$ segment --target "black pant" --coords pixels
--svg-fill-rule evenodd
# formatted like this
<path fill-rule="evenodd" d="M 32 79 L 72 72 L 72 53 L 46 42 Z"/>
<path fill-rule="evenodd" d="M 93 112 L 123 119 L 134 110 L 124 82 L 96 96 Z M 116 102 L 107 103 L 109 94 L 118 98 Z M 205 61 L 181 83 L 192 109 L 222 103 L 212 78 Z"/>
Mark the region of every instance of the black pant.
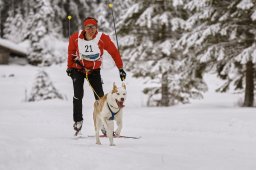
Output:
<path fill-rule="evenodd" d="M 84 94 L 84 88 L 83 90 L 85 75 L 84 73 L 77 70 L 74 70 L 72 77 L 73 83 L 74 94 L 73 101 L 73 120 L 76 122 L 81 121 L 83 120 L 82 107 L 82 101 Z M 92 87 L 97 94 L 97 96 L 94 92 L 95 99 L 98 100 L 98 96 L 100 97 L 104 96 L 103 88 L 102 85 L 102 81 L 100 73 L 100 69 L 96 69 L 98 70 L 94 70 L 88 75 L 88 79 Z"/>

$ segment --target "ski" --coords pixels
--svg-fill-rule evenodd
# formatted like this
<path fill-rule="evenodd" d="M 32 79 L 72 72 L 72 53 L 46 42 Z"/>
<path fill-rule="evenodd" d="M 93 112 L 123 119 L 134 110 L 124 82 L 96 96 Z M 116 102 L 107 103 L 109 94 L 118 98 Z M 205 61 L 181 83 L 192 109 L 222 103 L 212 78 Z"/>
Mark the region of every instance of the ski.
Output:
<path fill-rule="evenodd" d="M 121 135 L 119 136 L 114 136 L 114 138 L 126 138 L 135 139 L 139 139 L 142 137 L 140 136 L 127 136 Z M 108 137 L 105 135 L 100 135 L 101 138 Z M 95 137 L 95 135 L 88 135 L 88 137 Z"/>
<path fill-rule="evenodd" d="M 121 136 L 123 135 L 119 136 L 119 138 L 127 138 L 136 139 L 140 139 L 142 137 L 140 136 Z"/>

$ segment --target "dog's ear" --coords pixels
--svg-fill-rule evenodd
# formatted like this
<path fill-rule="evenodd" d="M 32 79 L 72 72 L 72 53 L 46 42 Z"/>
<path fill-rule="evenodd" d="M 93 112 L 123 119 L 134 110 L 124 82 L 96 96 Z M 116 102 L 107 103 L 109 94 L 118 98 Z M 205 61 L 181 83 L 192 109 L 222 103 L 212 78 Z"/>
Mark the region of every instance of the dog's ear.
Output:
<path fill-rule="evenodd" d="M 117 86 L 115 85 L 115 81 L 113 84 L 112 94 L 117 92 L 118 90 L 117 91 Z"/>
<path fill-rule="evenodd" d="M 126 91 L 126 86 L 124 82 L 123 81 L 122 86 Z"/>

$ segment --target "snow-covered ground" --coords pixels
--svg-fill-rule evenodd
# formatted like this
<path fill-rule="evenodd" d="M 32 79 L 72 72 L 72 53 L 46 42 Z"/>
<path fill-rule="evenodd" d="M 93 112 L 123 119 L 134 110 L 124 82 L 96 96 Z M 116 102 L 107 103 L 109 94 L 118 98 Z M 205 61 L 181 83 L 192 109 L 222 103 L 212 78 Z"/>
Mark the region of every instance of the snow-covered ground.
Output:
<path fill-rule="evenodd" d="M 209 75 L 208 80 L 211 90 L 206 94 L 204 100 L 194 101 L 190 104 L 164 108 L 148 108 L 144 106 L 145 100 L 141 92 L 142 86 L 141 81 L 128 77 L 127 82 L 128 95 L 124 115 L 124 122 L 123 135 L 134 136 L 142 136 L 142 139 L 114 139 L 117 146 L 111 147 L 107 139 L 102 139 L 102 145 L 96 145 L 94 138 L 86 136 L 94 134 L 92 116 L 93 95 L 87 84 L 85 85 L 84 110 L 84 126 L 82 132 L 84 137 L 78 139 L 73 137 L 72 104 L 72 83 L 70 78 L 66 76 L 65 65 L 53 66 L 45 69 L 49 74 L 54 84 L 59 91 L 66 96 L 66 100 L 52 100 L 28 103 L 24 101 L 29 92 L 39 67 L 23 66 L 12 64 L 8 66 L 0 65 L 0 170 L 103 170 L 188 170 L 251 170 L 256 169 L 256 115 L 255 108 L 241 108 L 236 106 L 240 96 L 229 94 L 215 94 L 212 89 L 216 86 L 217 81 Z M 114 81 L 120 83 L 117 68 L 107 68 L 103 73 L 105 93 L 109 91 Z"/>

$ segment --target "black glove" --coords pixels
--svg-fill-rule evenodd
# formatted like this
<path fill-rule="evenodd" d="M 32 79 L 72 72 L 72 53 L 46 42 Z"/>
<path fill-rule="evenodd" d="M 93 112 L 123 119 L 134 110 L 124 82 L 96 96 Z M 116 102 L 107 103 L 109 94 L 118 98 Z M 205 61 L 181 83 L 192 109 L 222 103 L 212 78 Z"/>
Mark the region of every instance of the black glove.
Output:
<path fill-rule="evenodd" d="M 68 76 L 72 77 L 74 70 L 73 68 L 67 68 L 66 72 Z"/>
<path fill-rule="evenodd" d="M 124 81 L 126 78 L 126 73 L 123 69 L 119 69 L 119 72 L 121 81 Z"/>

